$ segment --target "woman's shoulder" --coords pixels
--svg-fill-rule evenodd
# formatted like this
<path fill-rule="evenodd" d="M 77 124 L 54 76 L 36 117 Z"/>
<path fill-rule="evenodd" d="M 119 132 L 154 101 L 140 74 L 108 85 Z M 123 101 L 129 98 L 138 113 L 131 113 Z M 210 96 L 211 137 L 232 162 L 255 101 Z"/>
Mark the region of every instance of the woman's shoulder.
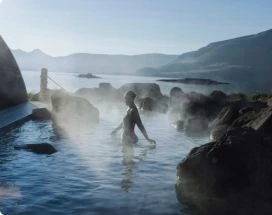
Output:
<path fill-rule="evenodd" d="M 138 110 L 136 106 L 135 105 L 132 109 L 131 107 L 131 114 L 135 116 L 139 115 L 139 114 Z"/>

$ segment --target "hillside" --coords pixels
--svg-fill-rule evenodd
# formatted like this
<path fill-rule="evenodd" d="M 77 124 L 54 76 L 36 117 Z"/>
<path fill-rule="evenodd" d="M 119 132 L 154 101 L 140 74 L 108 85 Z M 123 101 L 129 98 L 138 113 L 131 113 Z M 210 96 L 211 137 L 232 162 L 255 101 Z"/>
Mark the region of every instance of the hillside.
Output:
<path fill-rule="evenodd" d="M 178 56 L 174 55 L 154 54 L 130 55 L 110 55 L 98 54 L 78 53 L 60 57 L 53 57 L 48 55 L 37 49 L 30 52 L 26 52 L 18 49 L 12 51 L 15 58 L 21 70 L 39 70 L 43 67 L 49 68 L 49 71 L 60 72 L 68 72 L 89 73 L 100 74 L 98 73 L 111 74 L 134 74 L 139 69 L 143 67 L 158 67 L 168 63 L 174 60 Z"/>
<path fill-rule="evenodd" d="M 256 90 L 267 90 L 271 89 L 272 83 L 272 30 L 269 30 L 256 34 L 237 38 L 218 42 L 212 43 L 196 51 L 185 53 L 181 55 L 171 62 L 159 68 L 143 68 L 138 71 L 139 74 L 160 76 L 167 77 L 177 77 L 182 78 L 186 77 L 209 78 L 219 81 L 225 81 L 240 84 L 241 88 Z"/>

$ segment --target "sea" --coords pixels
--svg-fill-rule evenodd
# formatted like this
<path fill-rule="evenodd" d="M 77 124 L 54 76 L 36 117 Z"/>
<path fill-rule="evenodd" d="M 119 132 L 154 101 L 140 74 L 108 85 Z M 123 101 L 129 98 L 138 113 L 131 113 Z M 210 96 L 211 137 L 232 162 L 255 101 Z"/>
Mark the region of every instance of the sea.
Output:
<path fill-rule="evenodd" d="M 140 141 L 130 148 L 123 145 L 119 136 L 113 137 L 109 134 L 122 120 L 122 112 L 113 116 L 114 110 L 100 109 L 100 120 L 97 126 L 86 129 L 82 132 L 75 132 L 71 135 L 59 135 L 51 121 L 28 121 L 18 126 L 1 133 L 0 138 L 0 213 L 7 215 L 59 215 L 64 214 L 97 215 L 102 214 L 117 215 L 138 214 L 159 214 L 163 215 L 172 214 L 192 215 L 187 205 L 177 200 L 175 188 L 176 178 L 176 166 L 188 153 L 193 148 L 209 142 L 209 137 L 188 137 L 183 132 L 179 132 L 170 124 L 168 114 L 146 114 L 140 113 L 144 125 L 150 137 L 156 140 L 156 145 L 152 145 L 145 140 L 137 128 L 136 132 Z M 186 92 L 194 91 L 206 93 L 216 90 L 218 86 L 199 86 L 165 82 L 158 82 L 158 77 L 129 76 L 119 75 L 100 75 L 100 79 L 92 79 L 78 78 L 76 73 L 47 73 L 54 82 L 48 79 L 48 86 L 52 89 L 58 89 L 62 88 L 70 92 L 75 92 L 81 88 L 95 88 L 102 82 L 110 83 L 115 89 L 126 83 L 134 82 L 141 83 L 158 83 L 163 94 L 168 95 L 172 87 L 179 86 Z M 51 143 L 59 152 L 49 155 L 39 155 L 27 151 L 15 150 L 13 146 L 31 143 Z M 38 93 L 40 85 L 40 71 L 21 71 L 29 93 Z"/>

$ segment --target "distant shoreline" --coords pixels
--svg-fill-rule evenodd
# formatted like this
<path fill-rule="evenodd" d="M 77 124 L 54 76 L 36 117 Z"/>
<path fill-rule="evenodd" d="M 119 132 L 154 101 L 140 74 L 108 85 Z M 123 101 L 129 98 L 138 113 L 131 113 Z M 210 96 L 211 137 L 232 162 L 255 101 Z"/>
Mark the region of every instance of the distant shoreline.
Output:
<path fill-rule="evenodd" d="M 231 83 L 224 82 L 220 82 L 213 80 L 209 79 L 195 78 L 185 78 L 183 79 L 160 79 L 156 81 L 160 81 L 165 82 L 180 83 L 187 84 L 204 85 L 227 85 Z"/>

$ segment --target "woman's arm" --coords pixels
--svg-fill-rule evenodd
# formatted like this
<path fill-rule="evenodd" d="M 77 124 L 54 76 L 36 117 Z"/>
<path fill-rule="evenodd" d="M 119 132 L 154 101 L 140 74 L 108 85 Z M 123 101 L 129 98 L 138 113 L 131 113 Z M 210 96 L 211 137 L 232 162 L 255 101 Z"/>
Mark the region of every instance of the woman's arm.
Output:
<path fill-rule="evenodd" d="M 156 141 L 152 139 L 150 139 L 142 122 L 139 114 L 137 109 L 134 109 L 133 115 L 135 118 L 136 123 L 139 129 L 145 138 L 145 139 L 151 143 L 156 144 Z"/>
<path fill-rule="evenodd" d="M 119 130 L 123 127 L 123 122 L 121 122 L 119 126 L 111 132 L 111 135 L 113 135 Z"/>

